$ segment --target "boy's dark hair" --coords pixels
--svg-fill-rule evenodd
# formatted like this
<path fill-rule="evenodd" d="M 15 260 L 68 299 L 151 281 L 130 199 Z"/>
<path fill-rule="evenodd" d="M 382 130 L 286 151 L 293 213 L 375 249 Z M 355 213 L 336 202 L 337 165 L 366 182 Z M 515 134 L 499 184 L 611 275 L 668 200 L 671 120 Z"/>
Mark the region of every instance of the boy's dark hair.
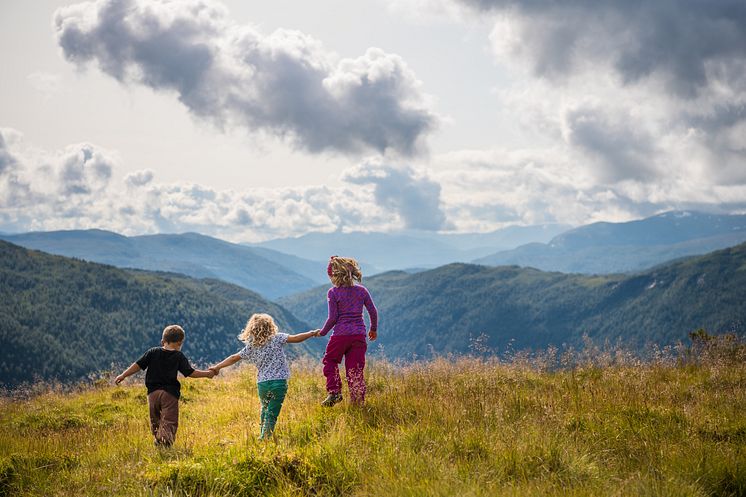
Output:
<path fill-rule="evenodd" d="M 162 341 L 169 343 L 177 343 L 183 341 L 185 337 L 185 333 L 181 326 L 177 325 L 170 325 L 163 329 Z"/>

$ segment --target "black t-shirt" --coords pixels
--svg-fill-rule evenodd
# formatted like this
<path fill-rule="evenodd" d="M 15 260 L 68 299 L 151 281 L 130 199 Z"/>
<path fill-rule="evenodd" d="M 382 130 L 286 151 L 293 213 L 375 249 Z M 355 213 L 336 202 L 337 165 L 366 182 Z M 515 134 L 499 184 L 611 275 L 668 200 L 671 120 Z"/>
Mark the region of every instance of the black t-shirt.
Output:
<path fill-rule="evenodd" d="M 180 396 L 180 384 L 177 378 L 177 372 L 181 372 L 185 376 L 191 375 L 195 370 L 189 363 L 188 359 L 181 351 L 175 350 L 169 350 L 159 347 L 155 347 L 150 349 L 136 362 L 141 369 L 146 370 L 146 375 L 145 382 L 149 394 L 157 390 L 163 390 L 173 395 L 178 399 Z"/>

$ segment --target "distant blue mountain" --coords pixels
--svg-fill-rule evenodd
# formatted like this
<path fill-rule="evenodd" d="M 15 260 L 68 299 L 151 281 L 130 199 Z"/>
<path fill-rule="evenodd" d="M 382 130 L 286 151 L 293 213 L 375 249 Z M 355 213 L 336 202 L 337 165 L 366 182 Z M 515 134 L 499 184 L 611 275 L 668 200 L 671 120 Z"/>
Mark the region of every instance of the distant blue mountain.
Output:
<path fill-rule="evenodd" d="M 310 233 L 299 237 L 276 239 L 253 245 L 317 260 L 327 260 L 330 255 L 352 256 L 362 262 L 364 275 L 392 269 L 413 268 L 429 268 L 453 262 L 464 262 L 503 249 L 512 248 L 525 243 L 538 241 L 543 242 L 570 228 L 565 225 L 539 225 L 541 226 L 510 227 L 488 233 L 444 234 L 430 232 L 372 233 L 358 232 Z"/>
<path fill-rule="evenodd" d="M 550 271 L 592 274 L 602 274 L 639 271 L 682 257 L 703 254 L 716 250 L 733 246 L 746 241 L 746 215 L 721 215 L 683 211 L 674 211 L 644 219 L 625 223 L 595 223 L 570 230 L 555 237 L 547 243 L 532 243 L 477 259 L 473 263 L 493 266 L 516 265 Z"/>
<path fill-rule="evenodd" d="M 326 280 L 325 263 L 311 261 L 265 249 L 260 249 L 231 243 L 195 233 L 152 235 L 129 237 L 102 230 L 79 230 L 74 231 L 39 232 L 0 236 L 0 238 L 21 246 L 46 252 L 115 266 L 180 273 L 197 278 L 215 278 L 247 288 L 273 299 L 310 288 Z"/>

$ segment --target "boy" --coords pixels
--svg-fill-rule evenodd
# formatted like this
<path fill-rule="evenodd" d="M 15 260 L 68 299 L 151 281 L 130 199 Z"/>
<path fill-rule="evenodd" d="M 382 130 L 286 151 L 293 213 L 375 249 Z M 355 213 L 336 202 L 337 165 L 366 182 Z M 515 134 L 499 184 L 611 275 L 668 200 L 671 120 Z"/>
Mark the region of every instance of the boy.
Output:
<path fill-rule="evenodd" d="M 178 426 L 180 388 L 180 384 L 177 378 L 177 371 L 186 377 L 197 378 L 212 378 L 216 374 L 212 371 L 194 370 L 181 350 L 185 336 L 184 330 L 179 325 L 170 325 L 164 329 L 161 342 L 162 347 L 153 347 L 121 374 L 117 376 L 115 381 L 117 385 L 127 377 L 143 369 L 147 370 L 145 380 L 148 393 L 148 398 L 151 426 L 151 430 L 155 438 L 155 445 L 169 447 L 173 444 Z"/>

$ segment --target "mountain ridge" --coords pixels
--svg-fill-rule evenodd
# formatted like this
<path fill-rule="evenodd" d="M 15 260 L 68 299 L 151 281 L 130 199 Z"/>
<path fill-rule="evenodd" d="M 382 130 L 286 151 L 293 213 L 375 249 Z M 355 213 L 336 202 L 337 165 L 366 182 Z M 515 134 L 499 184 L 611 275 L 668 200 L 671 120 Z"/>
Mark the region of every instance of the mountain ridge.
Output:
<path fill-rule="evenodd" d="M 183 351 L 195 363 L 218 361 L 242 346 L 236 337 L 250 315 L 256 312 L 266 312 L 273 315 L 281 329 L 291 332 L 307 331 L 310 327 L 281 306 L 250 290 L 214 279 L 197 280 L 180 274 L 125 269 L 34 251 L 0 240 L 0 380 L 8 387 L 39 378 L 45 380 L 76 381 L 93 372 L 134 361 L 145 350 L 159 343 L 162 330 L 168 324 L 180 324 L 186 329 L 187 337 Z M 323 345 L 309 341 L 293 350 L 319 356 Z"/>
<path fill-rule="evenodd" d="M 588 276 L 509 266 L 493 267 L 458 263 L 415 274 L 396 271 L 366 278 L 363 283 L 370 291 L 379 310 L 379 336 L 386 352 L 399 359 L 410 355 L 427 356 L 437 353 L 468 353 L 470 341 L 485 334 L 488 347 L 495 352 L 509 347 L 540 349 L 549 346 L 581 346 L 585 334 L 595 341 L 620 340 L 638 351 L 647 343 L 670 345 L 687 338 L 687 333 L 701 327 L 715 332 L 730 331 L 743 332 L 746 321 L 746 303 L 742 297 L 746 288 L 746 243 L 703 256 L 691 257 L 631 275 L 620 274 Z M 326 317 L 325 291 L 326 286 L 277 300 L 295 315 L 314 326 L 319 326 Z"/>
<path fill-rule="evenodd" d="M 22 234 L 0 236 L 3 239 L 12 243 L 54 254 L 122 267 L 150 270 L 165 270 L 200 278 L 216 278 L 248 288 L 270 298 L 274 298 L 312 287 L 322 281 L 325 276 L 322 262 L 318 263 L 264 249 L 260 250 L 195 233 L 144 235 L 129 237 L 105 230 L 69 230 L 50 232 L 34 232 Z M 318 276 L 312 278 L 314 268 Z"/>
<path fill-rule="evenodd" d="M 511 250 L 498 252 L 472 261 L 477 264 L 496 266 L 513 264 L 545 270 L 587 274 L 606 274 L 641 271 L 668 261 L 688 256 L 699 255 L 739 244 L 746 241 L 746 215 L 720 215 L 687 211 L 672 211 L 644 219 L 621 223 L 600 222 L 578 227 L 561 234 L 546 243 L 526 244 Z"/>

